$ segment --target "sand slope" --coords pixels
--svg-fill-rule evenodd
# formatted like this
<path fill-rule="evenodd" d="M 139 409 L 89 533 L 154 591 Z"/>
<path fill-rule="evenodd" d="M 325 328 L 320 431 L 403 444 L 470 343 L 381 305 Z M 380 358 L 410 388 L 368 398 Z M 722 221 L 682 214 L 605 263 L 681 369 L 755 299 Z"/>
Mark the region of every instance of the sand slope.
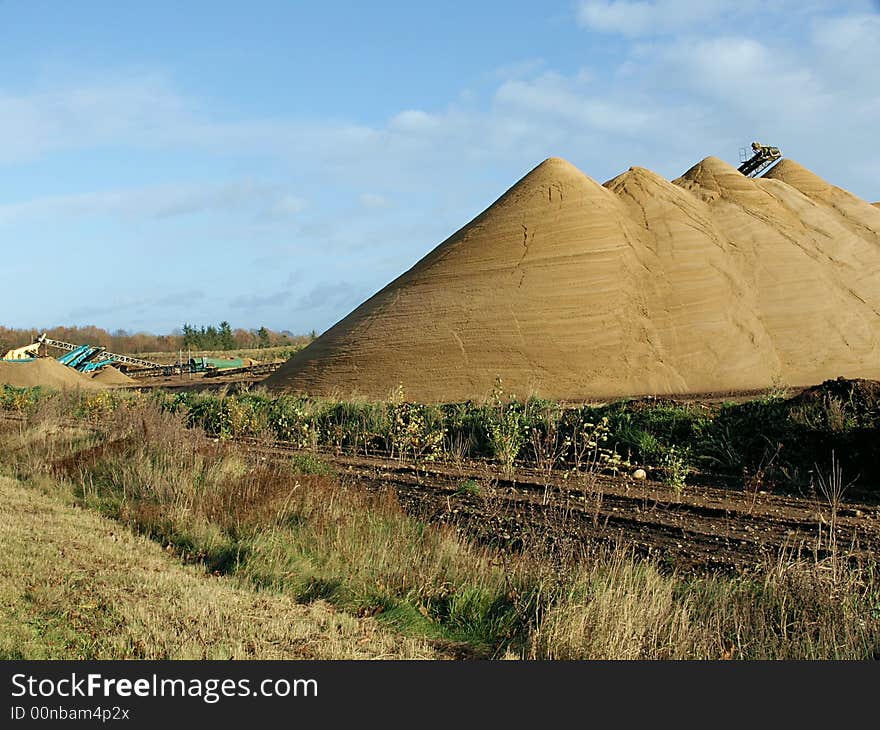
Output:
<path fill-rule="evenodd" d="M 752 180 L 717 158 L 709 157 L 672 182 L 638 166 L 601 185 L 558 157 L 546 160 L 505 193 L 498 201 L 289 361 L 265 382 L 272 389 L 383 398 L 399 383 L 410 398 L 428 402 L 485 397 L 499 375 L 509 393 L 571 399 L 651 393 L 701 392 L 765 387 L 773 383 L 810 384 L 838 375 L 880 378 L 880 210 L 785 159 L 762 178 Z"/>
<path fill-rule="evenodd" d="M 0 361 L 0 384 L 6 384 L 18 387 L 29 387 L 42 386 L 59 389 L 81 388 L 86 389 L 95 389 L 102 387 L 90 378 L 69 367 L 62 364 L 53 358 L 40 358 L 32 361 L 20 362 Z"/>
<path fill-rule="evenodd" d="M 121 372 L 112 366 L 108 365 L 98 370 L 91 377 L 93 382 L 97 382 L 103 385 L 127 385 L 135 382 L 134 379 Z"/>

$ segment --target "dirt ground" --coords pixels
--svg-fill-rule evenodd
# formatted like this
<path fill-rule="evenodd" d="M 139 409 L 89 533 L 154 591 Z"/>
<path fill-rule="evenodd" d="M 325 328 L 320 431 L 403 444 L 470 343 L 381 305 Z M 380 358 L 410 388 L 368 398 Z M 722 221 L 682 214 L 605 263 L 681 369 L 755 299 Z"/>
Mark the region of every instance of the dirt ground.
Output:
<path fill-rule="evenodd" d="M 407 510 L 431 522 L 451 524 L 480 541 L 511 550 L 534 549 L 562 555 L 576 553 L 588 541 L 619 543 L 685 572 L 736 572 L 778 560 L 782 553 L 811 559 L 829 557 L 833 552 L 852 561 L 875 560 L 880 551 L 880 498 L 846 499 L 832 516 L 831 505 L 820 496 L 745 491 L 741 488 L 703 480 L 687 485 L 680 494 L 661 482 L 651 480 L 637 481 L 627 476 L 547 476 L 535 470 L 520 469 L 508 479 L 493 464 L 475 463 L 418 465 L 380 457 L 357 457 L 322 453 L 321 457 L 343 477 L 372 491 L 392 489 Z M 288 458 L 292 450 L 281 446 L 250 443 L 246 447 L 257 458 Z M 829 529 L 833 516 L 836 528 L 833 540 Z"/>
<path fill-rule="evenodd" d="M 448 524 L 482 542 L 507 550 L 536 550 L 563 557 L 580 552 L 587 543 L 618 543 L 681 571 L 700 573 L 708 571 L 738 572 L 777 561 L 782 554 L 814 560 L 836 555 L 854 562 L 875 561 L 880 553 L 880 492 L 849 489 L 836 509 L 820 494 L 743 489 L 741 480 L 695 475 L 680 493 L 655 479 L 636 480 L 627 475 L 598 475 L 557 472 L 547 474 L 535 469 L 520 468 L 508 476 L 496 465 L 485 461 L 465 460 L 455 463 L 409 462 L 380 456 L 357 456 L 324 452 L 319 455 L 341 478 L 370 491 L 392 490 L 407 511 L 431 523 Z M 269 459 L 286 461 L 302 452 L 286 444 L 244 439 L 229 442 L 230 448 L 243 447 L 255 463 Z M 206 387 L 239 387 L 240 381 L 220 384 L 206 383 Z"/>
<path fill-rule="evenodd" d="M 186 373 L 174 375 L 135 379 L 130 388 L 142 390 L 162 389 L 172 391 L 220 391 L 227 390 L 232 392 L 245 388 L 252 388 L 258 385 L 265 379 L 264 375 L 255 376 L 249 373 L 240 373 L 229 375 L 205 377 L 205 373 Z"/>

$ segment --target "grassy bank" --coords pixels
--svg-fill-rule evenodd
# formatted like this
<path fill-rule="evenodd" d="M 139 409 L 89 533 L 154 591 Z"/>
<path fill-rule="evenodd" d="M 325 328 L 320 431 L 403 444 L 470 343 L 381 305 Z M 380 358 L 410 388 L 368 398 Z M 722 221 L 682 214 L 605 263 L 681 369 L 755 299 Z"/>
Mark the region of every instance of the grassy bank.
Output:
<path fill-rule="evenodd" d="M 460 656 L 554 658 L 866 658 L 880 653 L 880 582 L 870 566 L 857 573 L 820 563 L 785 559 L 745 576 L 692 578 L 661 573 L 653 563 L 587 545 L 564 566 L 548 566 L 527 553 L 505 555 L 475 545 L 451 529 L 428 525 L 404 513 L 392 494 L 367 495 L 358 485 L 332 473 L 316 457 L 280 462 L 258 461 L 232 444 L 213 441 L 191 426 L 193 409 L 174 409 L 147 396 L 127 394 L 33 396 L 19 393 L 27 420 L 2 424 L 0 454 L 6 472 L 37 490 L 44 480 L 62 485 L 71 500 L 126 525 L 201 569 L 274 597 L 306 605 L 329 605 L 346 614 L 372 617 L 378 626 Z"/>
<path fill-rule="evenodd" d="M 351 617 L 320 601 L 305 606 L 282 594 L 255 591 L 232 579 L 208 575 L 202 569 L 184 566 L 157 543 L 131 533 L 119 523 L 71 504 L 69 489 L 45 479 L 32 480 L 26 485 L 0 476 L 0 659 L 200 659 L 257 658 L 298 659 L 345 658 L 434 658 L 439 653 L 425 642 L 400 637 L 381 629 L 373 619 Z"/>

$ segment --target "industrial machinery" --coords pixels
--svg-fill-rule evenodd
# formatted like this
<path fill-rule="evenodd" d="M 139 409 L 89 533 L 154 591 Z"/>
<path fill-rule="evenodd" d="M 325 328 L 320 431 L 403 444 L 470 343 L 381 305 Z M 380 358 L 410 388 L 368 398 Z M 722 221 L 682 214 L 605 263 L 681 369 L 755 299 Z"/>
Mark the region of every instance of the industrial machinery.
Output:
<path fill-rule="evenodd" d="M 181 364 L 134 370 L 126 374 L 136 378 L 147 378 L 155 376 L 164 376 L 188 373 L 202 374 L 205 378 L 210 378 L 228 375 L 237 375 L 246 374 L 255 376 L 268 374 L 280 368 L 283 363 L 266 363 L 258 364 L 248 358 L 213 358 L 200 356 L 191 358 Z"/>
<path fill-rule="evenodd" d="M 39 352 L 41 344 L 36 342 L 29 345 L 13 349 L 11 349 L 4 354 L 2 359 L 9 361 L 27 361 L 35 359 Z"/>
<path fill-rule="evenodd" d="M 57 357 L 58 361 L 81 372 L 92 372 L 110 364 L 117 364 L 132 365 L 145 368 L 163 367 L 156 363 L 138 358 L 109 352 L 103 346 L 77 345 L 49 338 L 44 332 L 30 347 L 46 346 L 67 351 L 64 355 Z"/>
<path fill-rule="evenodd" d="M 749 177 L 755 177 L 764 170 L 782 157 L 782 153 L 778 147 L 766 146 L 756 141 L 751 144 L 752 154 L 747 160 L 747 153 L 744 147 L 740 150 L 741 164 L 738 169 L 740 172 Z"/>
<path fill-rule="evenodd" d="M 241 374 L 246 373 L 254 375 L 267 374 L 277 369 L 282 363 L 268 363 L 258 364 L 248 358 L 229 358 L 195 357 L 185 361 L 181 359 L 177 364 L 165 365 L 135 357 L 109 352 L 103 346 L 79 345 L 49 338 L 44 332 L 32 344 L 11 350 L 4 355 L 2 359 L 24 362 L 46 355 L 46 348 L 50 347 L 66 351 L 56 359 L 63 364 L 84 373 L 93 372 L 111 364 L 117 365 L 130 376 L 141 378 L 157 376 L 167 376 L 185 373 L 200 373 L 207 377 L 229 374 Z M 134 365 L 134 369 L 127 368 Z"/>
<path fill-rule="evenodd" d="M 233 369 L 237 369 L 245 367 L 254 361 L 246 361 L 241 358 L 232 359 L 227 358 L 197 357 L 189 359 L 189 368 L 190 372 L 203 372 L 211 370 Z"/>

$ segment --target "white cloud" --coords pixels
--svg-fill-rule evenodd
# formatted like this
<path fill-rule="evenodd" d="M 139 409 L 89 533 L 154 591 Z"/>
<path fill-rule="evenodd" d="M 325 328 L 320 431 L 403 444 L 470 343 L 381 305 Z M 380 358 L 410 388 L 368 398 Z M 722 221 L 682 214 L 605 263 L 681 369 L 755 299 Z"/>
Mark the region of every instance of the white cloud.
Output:
<path fill-rule="evenodd" d="M 515 110 L 521 116 L 549 115 L 564 123 L 570 123 L 583 126 L 592 131 L 623 134 L 643 133 L 653 122 L 654 118 L 650 110 L 639 105 L 627 104 L 608 95 L 597 95 L 595 90 L 586 87 L 579 79 L 571 80 L 556 74 L 545 74 L 532 81 L 507 81 L 496 91 L 495 100 L 506 110 Z"/>
<path fill-rule="evenodd" d="M 787 32 L 791 26 L 812 15 L 832 11 L 857 12 L 867 10 L 870 6 L 869 0 L 844 0 L 833 5 L 822 0 L 704 0 L 697 2 L 693 0 L 581 0 L 577 12 L 577 21 L 583 27 L 597 32 L 615 34 L 629 37 L 725 33 L 746 33 L 769 39 Z"/>
<path fill-rule="evenodd" d="M 362 207 L 370 209 L 382 209 L 391 207 L 392 205 L 391 201 L 386 197 L 382 195 L 373 193 L 364 193 L 359 196 L 359 202 Z"/>
<path fill-rule="evenodd" d="M 251 211 L 257 213 L 265 210 L 271 215 L 289 215 L 303 209 L 306 203 L 299 198 L 283 193 L 274 185 L 249 182 L 230 182 L 199 184 L 175 184 L 141 188 L 43 197 L 21 203 L 0 205 L 0 223 L 9 223 L 23 218 L 108 216 L 126 219 L 160 219 L 208 212 Z"/>
<path fill-rule="evenodd" d="M 301 310 L 309 310 L 322 309 L 342 305 L 346 309 L 356 305 L 365 296 L 362 285 L 357 285 L 344 281 L 329 283 L 320 283 L 306 294 L 300 297 L 297 302 L 296 307 Z"/>
<path fill-rule="evenodd" d="M 880 13 L 851 15 L 814 23 L 811 36 L 818 56 L 817 61 L 835 77 L 838 84 L 844 87 L 855 87 L 859 90 L 866 92 L 870 83 L 876 84 L 877 70 L 880 66 Z"/>
<path fill-rule="evenodd" d="M 704 0 L 698 3 L 691 0 L 584 0 L 579 6 L 578 21 L 585 27 L 600 31 L 617 33 L 629 36 L 654 35 L 671 32 L 679 32 L 688 28 L 713 22 L 724 16 L 741 12 L 754 3 L 743 0 L 737 2 L 730 0 Z"/>
<path fill-rule="evenodd" d="M 252 310 L 259 310 L 269 308 L 275 308 L 285 303 L 289 300 L 291 293 L 289 290 L 283 290 L 268 294 L 251 294 L 238 296 L 230 302 L 230 306 L 235 309 Z"/>
<path fill-rule="evenodd" d="M 128 143 L 134 138 L 155 143 L 160 142 L 177 126 L 191 122 L 196 111 L 192 103 L 174 92 L 163 78 L 157 75 L 135 73 L 88 81 L 66 86 L 37 89 L 27 94 L 0 93 L 0 163 L 30 159 L 55 150 L 83 148 L 115 142 Z"/>
<path fill-rule="evenodd" d="M 279 197 L 269 208 L 269 213 L 272 217 L 283 218 L 294 216 L 304 210 L 308 207 L 306 201 L 302 198 L 294 195 L 284 194 Z"/>
<path fill-rule="evenodd" d="M 578 18 L 582 25 L 602 31 L 610 31 L 622 33 L 629 35 L 638 35 L 651 28 L 651 21 L 656 15 L 655 7 L 650 2 L 629 2 L 625 0 L 614 0 L 607 2 L 599 0 L 595 1 L 583 2 L 580 7 Z"/>
<path fill-rule="evenodd" d="M 404 132 L 417 132 L 430 131 L 438 128 L 440 122 L 439 118 L 424 111 L 420 110 L 406 110 L 399 113 L 392 118 L 389 125 L 391 129 L 398 130 Z"/>
<path fill-rule="evenodd" d="M 545 70 L 547 65 L 545 60 L 541 58 L 533 58 L 506 64 L 497 68 L 487 76 L 497 80 L 505 80 L 532 76 L 537 73 Z"/>

